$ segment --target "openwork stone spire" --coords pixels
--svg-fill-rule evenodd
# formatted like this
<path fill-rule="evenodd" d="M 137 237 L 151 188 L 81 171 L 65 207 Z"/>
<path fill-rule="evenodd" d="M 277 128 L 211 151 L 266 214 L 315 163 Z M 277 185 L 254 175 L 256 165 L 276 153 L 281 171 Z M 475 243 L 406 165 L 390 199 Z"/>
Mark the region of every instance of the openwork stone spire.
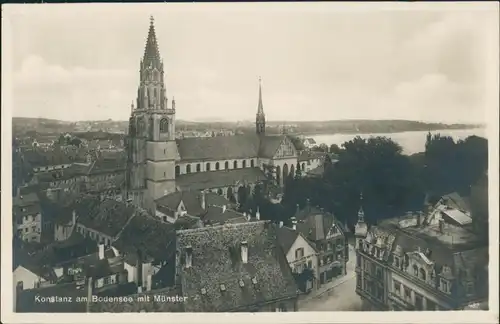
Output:
<path fill-rule="evenodd" d="M 146 42 L 144 55 L 142 64 L 146 67 L 151 66 L 161 71 L 161 60 L 157 41 L 156 36 L 154 24 L 154 19 L 152 15 L 150 18 L 150 25 L 148 33 L 147 41 Z"/>

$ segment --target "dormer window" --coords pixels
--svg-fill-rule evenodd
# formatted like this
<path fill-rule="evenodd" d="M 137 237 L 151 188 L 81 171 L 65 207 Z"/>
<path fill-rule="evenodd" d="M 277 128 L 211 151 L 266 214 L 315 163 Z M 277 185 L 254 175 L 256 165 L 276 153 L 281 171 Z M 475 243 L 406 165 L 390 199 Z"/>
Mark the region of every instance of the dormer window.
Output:
<path fill-rule="evenodd" d="M 241 278 L 239 281 L 239 285 L 240 287 L 244 287 L 244 282 Z"/>
<path fill-rule="evenodd" d="M 202 295 L 206 295 L 206 292 L 207 294 L 206 288 L 201 288 L 201 293 Z"/>
<path fill-rule="evenodd" d="M 252 282 L 255 286 L 257 283 L 257 281 L 256 277 L 254 277 L 252 278 Z"/>
<path fill-rule="evenodd" d="M 221 292 L 222 292 L 226 291 L 226 287 L 225 284 L 221 284 L 220 287 Z"/>

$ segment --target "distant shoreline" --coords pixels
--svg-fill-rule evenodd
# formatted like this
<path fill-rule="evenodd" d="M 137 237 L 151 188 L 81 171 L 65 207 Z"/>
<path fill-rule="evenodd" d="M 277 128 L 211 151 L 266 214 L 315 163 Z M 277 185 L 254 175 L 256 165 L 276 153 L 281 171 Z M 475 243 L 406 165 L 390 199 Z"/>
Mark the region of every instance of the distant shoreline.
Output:
<path fill-rule="evenodd" d="M 439 128 L 435 129 L 415 130 L 402 130 L 388 131 L 390 132 L 384 131 L 353 131 L 331 132 L 308 132 L 292 133 L 288 134 L 294 136 L 299 136 L 303 135 L 312 137 L 313 136 L 336 135 L 357 135 L 380 134 L 392 134 L 414 132 L 425 132 L 448 131 L 465 130 L 480 129 L 484 129 L 487 127 L 481 126 L 475 127 L 453 128 Z"/>

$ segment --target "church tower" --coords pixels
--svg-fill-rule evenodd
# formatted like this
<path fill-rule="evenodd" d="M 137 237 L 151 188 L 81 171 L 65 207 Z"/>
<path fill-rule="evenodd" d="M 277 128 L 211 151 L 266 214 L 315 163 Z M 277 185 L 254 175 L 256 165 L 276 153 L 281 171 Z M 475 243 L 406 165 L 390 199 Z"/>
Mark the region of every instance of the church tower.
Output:
<path fill-rule="evenodd" d="M 259 91 L 258 108 L 256 116 L 256 133 L 259 135 L 264 135 L 265 133 L 265 116 L 263 108 L 262 98 L 261 79 L 259 76 Z"/>
<path fill-rule="evenodd" d="M 363 207 L 362 205 L 363 203 L 363 195 L 361 192 L 360 197 L 360 207 L 358 213 L 358 220 L 356 224 L 355 225 L 355 229 L 356 245 L 358 249 L 359 247 L 359 241 L 364 238 L 366 237 L 368 228 L 367 224 L 365 223 Z"/>
<path fill-rule="evenodd" d="M 135 108 L 132 102 L 127 144 L 128 158 L 126 180 L 127 178 L 127 199 L 137 205 L 153 212 L 154 201 L 168 193 L 175 191 L 175 161 L 177 154 L 177 149 L 175 139 L 175 100 L 172 100 L 169 108 L 164 81 L 164 69 L 163 62 L 160 56 L 154 25 L 154 20 L 151 16 L 150 25 L 143 58 L 140 63 L 139 83 Z"/>

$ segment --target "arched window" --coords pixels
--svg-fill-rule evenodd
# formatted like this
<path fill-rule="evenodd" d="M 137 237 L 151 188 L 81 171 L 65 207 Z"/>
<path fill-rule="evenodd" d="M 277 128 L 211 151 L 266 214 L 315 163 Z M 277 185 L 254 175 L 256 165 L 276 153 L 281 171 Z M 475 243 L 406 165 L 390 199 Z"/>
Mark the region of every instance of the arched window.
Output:
<path fill-rule="evenodd" d="M 176 165 L 178 166 L 175 166 L 175 174 L 176 176 L 180 175 L 180 166 Z"/>
<path fill-rule="evenodd" d="M 227 169 L 225 170 L 229 169 L 229 163 L 227 160 L 225 163 L 224 169 Z"/>
<path fill-rule="evenodd" d="M 251 167 L 253 168 L 255 165 L 254 166 L 254 161 L 253 158 L 250 162 Z"/>
<path fill-rule="evenodd" d="M 418 277 L 418 267 L 415 265 L 413 265 L 414 275 Z"/>
<path fill-rule="evenodd" d="M 186 172 L 187 174 L 191 173 L 191 165 L 187 164 L 189 165 L 186 165 Z"/>
<path fill-rule="evenodd" d="M 18 281 L 16 287 L 18 290 L 23 290 L 23 281 Z"/>
<path fill-rule="evenodd" d="M 206 171 L 210 171 L 210 163 L 206 163 Z"/>
<path fill-rule="evenodd" d="M 160 124 L 160 133 L 167 133 L 168 131 L 168 120 L 166 118 L 162 118 L 164 119 L 161 119 Z"/>
<path fill-rule="evenodd" d="M 305 171 L 305 163 L 302 163 L 301 168 L 302 171 Z"/>
<path fill-rule="evenodd" d="M 156 101 L 157 95 L 157 90 L 155 87 L 153 90 L 153 97 Z"/>
<path fill-rule="evenodd" d="M 216 162 L 215 167 L 216 170 L 219 170 L 220 169 L 220 165 L 219 162 Z"/>
<path fill-rule="evenodd" d="M 198 163 L 196 166 L 196 172 L 200 172 L 201 170 L 201 165 Z"/>
<path fill-rule="evenodd" d="M 223 191 L 220 187 L 217 191 L 217 192 L 219 195 L 223 195 Z"/>
<path fill-rule="evenodd" d="M 242 163 L 242 168 L 246 168 L 246 160 L 243 160 Z"/>
<path fill-rule="evenodd" d="M 234 169 L 238 168 L 238 162 L 236 161 L 233 162 L 233 167 Z"/>
<path fill-rule="evenodd" d="M 426 278 L 426 273 L 425 269 L 421 268 L 420 267 L 419 274 L 420 279 L 424 280 L 425 282 Z"/>

